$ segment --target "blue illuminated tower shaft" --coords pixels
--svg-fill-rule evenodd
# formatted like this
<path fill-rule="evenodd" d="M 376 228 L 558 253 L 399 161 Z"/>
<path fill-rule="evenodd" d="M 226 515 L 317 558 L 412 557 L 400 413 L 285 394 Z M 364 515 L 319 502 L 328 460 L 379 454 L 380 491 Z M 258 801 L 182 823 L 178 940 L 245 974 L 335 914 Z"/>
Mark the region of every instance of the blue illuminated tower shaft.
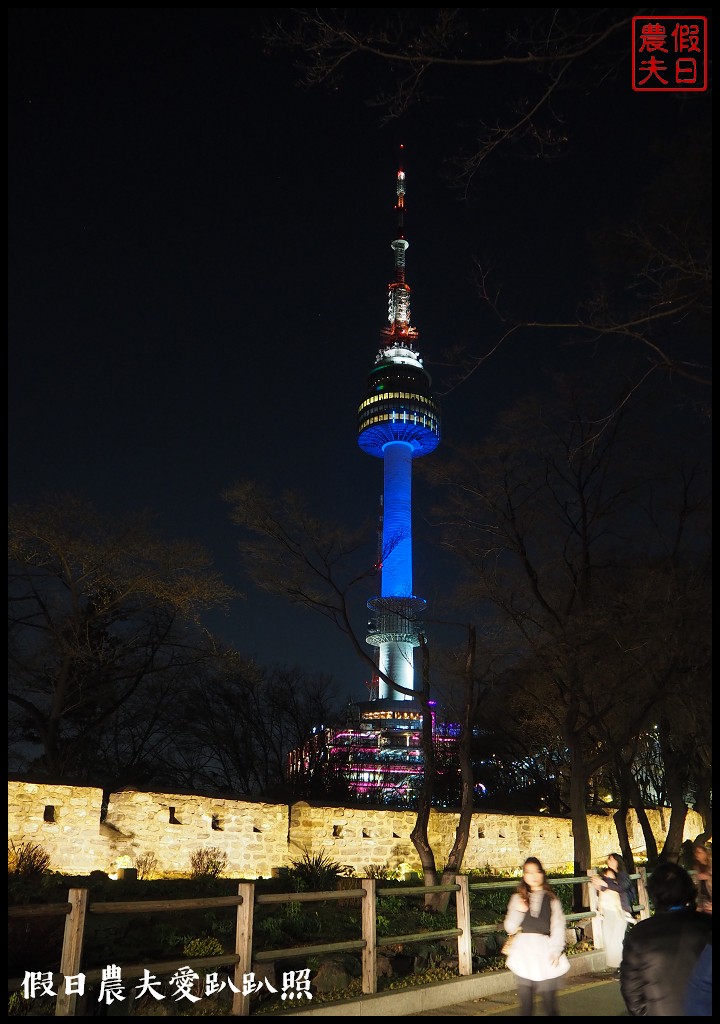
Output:
<path fill-rule="evenodd" d="M 383 341 L 368 379 L 367 393 L 358 410 L 359 445 L 366 452 L 384 460 L 384 481 L 380 596 L 367 601 L 373 615 L 366 642 L 378 649 L 378 699 L 413 700 L 414 685 L 413 649 L 420 644 L 421 628 L 419 620 L 427 602 L 413 594 L 412 508 L 411 492 L 413 459 L 432 452 L 437 446 L 440 436 L 440 410 L 431 392 L 431 381 L 414 346 L 418 331 L 410 325 L 410 289 L 405 279 L 405 253 L 409 245 L 403 234 L 405 175 L 401 168 L 397 177 L 398 235 L 391 244 L 395 254 L 395 278 L 389 286 L 388 311 L 389 328 L 383 330 Z M 382 674 L 409 692 L 395 691 Z"/>
<path fill-rule="evenodd" d="M 412 595 L 412 530 L 411 513 L 412 445 L 403 441 L 392 441 L 383 446 L 384 470 L 384 483 L 381 598 L 408 597 Z"/>
<path fill-rule="evenodd" d="M 409 689 L 414 687 L 413 651 L 418 639 L 416 631 L 409 628 L 408 616 L 415 609 L 411 601 L 406 609 L 397 607 L 399 598 L 412 598 L 412 530 L 411 515 L 412 445 L 403 441 L 392 441 L 383 447 L 384 467 L 384 488 L 381 578 L 381 604 L 380 615 L 385 627 L 378 639 L 378 668 L 398 684 Z M 378 696 L 389 696 L 387 683 L 380 677 Z M 389 624 L 389 614 L 395 607 L 398 613 L 398 622 Z M 398 692 L 397 697 L 405 696 Z"/>

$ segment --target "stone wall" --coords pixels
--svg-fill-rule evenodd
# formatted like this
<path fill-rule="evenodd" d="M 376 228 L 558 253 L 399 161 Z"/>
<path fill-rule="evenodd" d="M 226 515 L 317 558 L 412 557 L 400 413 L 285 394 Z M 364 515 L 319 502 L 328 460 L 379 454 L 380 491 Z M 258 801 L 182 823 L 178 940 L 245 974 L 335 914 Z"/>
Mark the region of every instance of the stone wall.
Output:
<path fill-rule="evenodd" d="M 324 806 L 300 801 L 290 807 L 289 855 L 293 860 L 306 848 L 312 855 L 324 852 L 338 862 L 349 865 L 360 875 L 368 865 L 381 865 L 418 872 L 421 864 L 409 837 L 415 822 L 415 813 L 407 811 Z M 538 856 L 548 871 L 572 870 L 574 857 L 572 827 L 569 819 L 537 815 L 516 815 L 497 813 L 474 813 L 462 869 L 468 871 L 473 869 L 509 872 L 518 871 L 527 855 Z M 619 842 L 611 811 L 589 815 L 592 862 L 599 865 L 610 852 L 618 850 Z M 427 833 L 431 846 L 437 851 L 450 851 L 459 815 L 455 812 L 432 810 Z M 635 811 L 628 814 L 628 832 L 634 854 L 642 858 L 645 854 L 644 838 Z M 647 810 L 647 815 L 660 849 L 666 836 L 669 811 Z M 687 811 L 684 838 L 694 839 L 702 830 L 702 819 L 695 811 Z"/>
<path fill-rule="evenodd" d="M 101 789 L 60 785 L 8 782 L 8 842 L 38 844 L 49 854 L 51 869 L 74 874 L 86 874 L 95 869 L 107 870 L 109 850 L 99 834 L 103 793 Z"/>
<path fill-rule="evenodd" d="M 240 801 L 194 795 L 190 796 L 126 790 L 110 795 L 106 819 L 122 836 L 134 863 L 136 853 L 154 852 L 163 873 L 189 874 L 189 858 L 192 851 L 210 847 L 218 848 L 228 855 L 228 875 L 247 878 L 270 877 L 274 868 L 288 864 L 288 808 L 286 804 Z"/>
<path fill-rule="evenodd" d="M 124 790 L 109 796 L 105 818 L 101 821 L 103 793 L 99 788 L 8 782 L 8 838 L 17 844 L 27 842 L 40 844 L 50 855 L 50 868 L 69 874 L 87 874 L 94 869 L 114 873 L 118 867 L 134 867 L 147 853 L 156 857 L 156 875 L 189 875 L 191 853 L 214 846 L 228 855 L 228 876 L 246 878 L 267 877 L 307 852 L 312 856 L 322 853 L 364 876 L 370 866 L 384 866 L 407 873 L 421 868 L 410 838 L 416 815 L 409 811 L 322 805 L 300 801 L 292 805 L 223 799 L 209 796 Z M 517 871 L 528 855 L 538 856 L 549 871 L 572 870 L 573 843 L 570 819 L 543 816 L 475 813 L 463 869 Z M 598 864 L 619 845 L 610 810 L 605 814 L 591 814 L 589 821 L 593 864 Z M 429 840 L 437 851 L 449 851 L 459 815 L 451 811 L 432 811 L 429 824 Z M 659 847 L 664 841 L 669 811 L 647 811 Z M 633 811 L 627 819 L 631 843 L 637 855 L 644 856 L 643 835 Z M 702 822 L 697 812 L 687 812 L 684 838 L 693 838 L 702 831 Z"/>

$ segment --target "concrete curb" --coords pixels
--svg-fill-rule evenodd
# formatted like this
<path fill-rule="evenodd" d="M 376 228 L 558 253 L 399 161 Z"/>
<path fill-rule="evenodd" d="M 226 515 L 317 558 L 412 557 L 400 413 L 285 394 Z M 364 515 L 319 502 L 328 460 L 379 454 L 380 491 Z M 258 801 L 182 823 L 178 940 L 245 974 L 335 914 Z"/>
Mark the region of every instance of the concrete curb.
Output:
<path fill-rule="evenodd" d="M 261 1014 L 261 1016 L 405 1016 L 487 997 L 514 990 L 515 982 L 512 973 L 507 969 L 421 985 L 319 1005 L 299 1012 L 285 1011 L 279 1014 Z M 568 979 L 575 976 L 598 974 L 605 969 L 605 955 L 603 951 L 578 954 L 570 958 L 570 972 L 564 977 Z"/>

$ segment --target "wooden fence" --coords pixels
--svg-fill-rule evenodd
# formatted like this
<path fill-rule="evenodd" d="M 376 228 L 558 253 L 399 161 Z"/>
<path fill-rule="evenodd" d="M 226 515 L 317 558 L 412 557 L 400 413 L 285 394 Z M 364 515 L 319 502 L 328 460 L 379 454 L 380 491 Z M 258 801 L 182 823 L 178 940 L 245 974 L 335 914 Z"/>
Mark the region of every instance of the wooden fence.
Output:
<path fill-rule="evenodd" d="M 78 1014 L 78 992 L 67 992 L 63 979 L 84 973 L 86 985 L 101 981 L 102 968 L 80 972 L 87 915 L 160 913 L 236 907 L 235 952 L 219 956 L 138 964 L 118 964 L 126 975 L 142 977 L 145 970 L 155 976 L 171 975 L 183 968 L 215 970 L 220 967 L 234 967 L 232 1015 L 250 1016 L 251 989 L 245 982 L 255 964 L 341 952 L 360 952 L 362 994 L 377 993 L 377 948 L 381 946 L 456 939 L 459 976 L 472 975 L 472 937 L 501 932 L 497 923 L 477 926 L 471 925 L 470 894 L 478 890 L 516 888 L 518 880 L 471 883 L 466 875 L 458 875 L 454 884 L 434 886 L 390 887 L 378 886 L 376 879 L 360 879 L 358 888 L 318 892 L 260 894 L 252 882 L 239 883 L 237 895 L 191 899 L 144 901 L 90 902 L 88 889 L 69 889 L 68 903 L 15 906 L 8 909 L 9 918 L 66 916 L 59 973 L 52 977 L 57 990 L 55 1016 L 73 1016 Z M 361 935 L 355 940 L 253 952 L 253 923 L 255 906 L 260 905 L 343 900 L 359 899 L 361 909 Z M 407 897 L 440 892 L 455 893 L 456 928 L 382 937 L 378 943 L 376 924 L 377 897 Z M 589 921 L 593 945 L 596 950 L 604 948 L 601 917 L 597 913 L 597 892 L 586 876 L 550 879 L 553 886 L 583 884 L 588 911 L 566 915 L 566 923 Z M 649 916 L 645 869 L 631 878 L 637 880 L 639 901 L 635 908 L 643 919 Z M 9 979 L 7 991 L 20 991 L 24 979 Z"/>

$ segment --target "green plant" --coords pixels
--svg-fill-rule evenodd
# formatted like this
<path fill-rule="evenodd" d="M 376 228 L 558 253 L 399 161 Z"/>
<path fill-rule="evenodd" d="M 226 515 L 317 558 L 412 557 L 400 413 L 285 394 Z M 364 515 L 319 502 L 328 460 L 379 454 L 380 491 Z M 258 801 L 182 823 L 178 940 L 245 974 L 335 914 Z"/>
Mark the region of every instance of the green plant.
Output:
<path fill-rule="evenodd" d="M 161 946 L 166 949 L 176 947 L 186 939 L 175 925 L 169 922 L 160 921 L 156 926 L 158 941 Z"/>
<path fill-rule="evenodd" d="M 471 909 L 473 916 L 473 922 L 479 924 L 489 923 L 504 918 L 512 889 L 498 889 L 496 890 L 483 890 L 479 892 L 471 892 Z"/>
<path fill-rule="evenodd" d="M 214 917 L 210 926 L 213 934 L 217 936 L 229 935 L 235 931 L 236 925 L 235 921 L 231 919 Z"/>
<path fill-rule="evenodd" d="M 195 879 L 202 878 L 217 878 L 226 870 L 228 863 L 228 858 L 225 852 L 216 847 L 207 847 L 195 850 L 190 856 L 191 878 Z"/>
<path fill-rule="evenodd" d="M 483 867 L 470 869 L 467 873 L 471 882 L 480 882 L 492 880 L 493 878 L 503 879 L 516 876 L 505 871 L 499 870 L 491 866 L 487 861 Z"/>
<path fill-rule="evenodd" d="M 191 939 L 188 937 L 183 947 L 183 955 L 192 958 L 198 958 L 218 956 L 222 955 L 225 951 L 222 944 L 217 938 L 207 935 Z"/>
<path fill-rule="evenodd" d="M 422 928 L 427 928 L 432 931 L 438 931 L 456 927 L 457 919 L 454 913 L 447 912 L 443 913 L 436 913 L 422 911 L 419 916 L 419 922 Z"/>
<path fill-rule="evenodd" d="M 29 1015 L 29 1001 L 24 999 L 19 992 L 12 992 L 8 997 L 8 1016 L 17 1015 Z"/>
<path fill-rule="evenodd" d="M 377 899 L 377 910 L 390 916 L 397 915 L 406 915 L 409 910 L 409 906 L 407 898 L 404 899 L 400 897 L 390 896 L 384 896 Z"/>
<path fill-rule="evenodd" d="M 378 913 L 376 916 L 376 931 L 378 935 L 385 935 L 389 934 L 391 930 L 390 925 L 390 920 L 387 916 Z"/>
<path fill-rule="evenodd" d="M 284 924 L 281 918 L 277 917 L 270 917 L 257 920 L 254 927 L 258 935 L 271 939 L 276 938 L 284 932 Z"/>
<path fill-rule="evenodd" d="M 10 840 L 8 847 L 8 874 L 28 879 L 40 877 L 49 870 L 50 856 L 40 845 L 28 842 L 17 844 Z"/>
<path fill-rule="evenodd" d="M 306 849 L 300 859 L 291 862 L 291 867 L 288 872 L 290 879 L 301 881 L 308 891 L 327 891 L 335 888 L 337 879 L 342 876 L 347 876 L 351 869 L 334 860 L 323 851 L 312 855 Z"/>
<path fill-rule="evenodd" d="M 302 911 L 301 904 L 295 900 L 284 904 L 284 914 L 287 919 L 296 919 L 301 915 Z"/>
<path fill-rule="evenodd" d="M 8 1016 L 55 1016 L 55 997 L 43 996 L 39 996 L 32 999 L 25 999 L 20 992 L 14 992 L 9 994 L 8 999 Z"/>

